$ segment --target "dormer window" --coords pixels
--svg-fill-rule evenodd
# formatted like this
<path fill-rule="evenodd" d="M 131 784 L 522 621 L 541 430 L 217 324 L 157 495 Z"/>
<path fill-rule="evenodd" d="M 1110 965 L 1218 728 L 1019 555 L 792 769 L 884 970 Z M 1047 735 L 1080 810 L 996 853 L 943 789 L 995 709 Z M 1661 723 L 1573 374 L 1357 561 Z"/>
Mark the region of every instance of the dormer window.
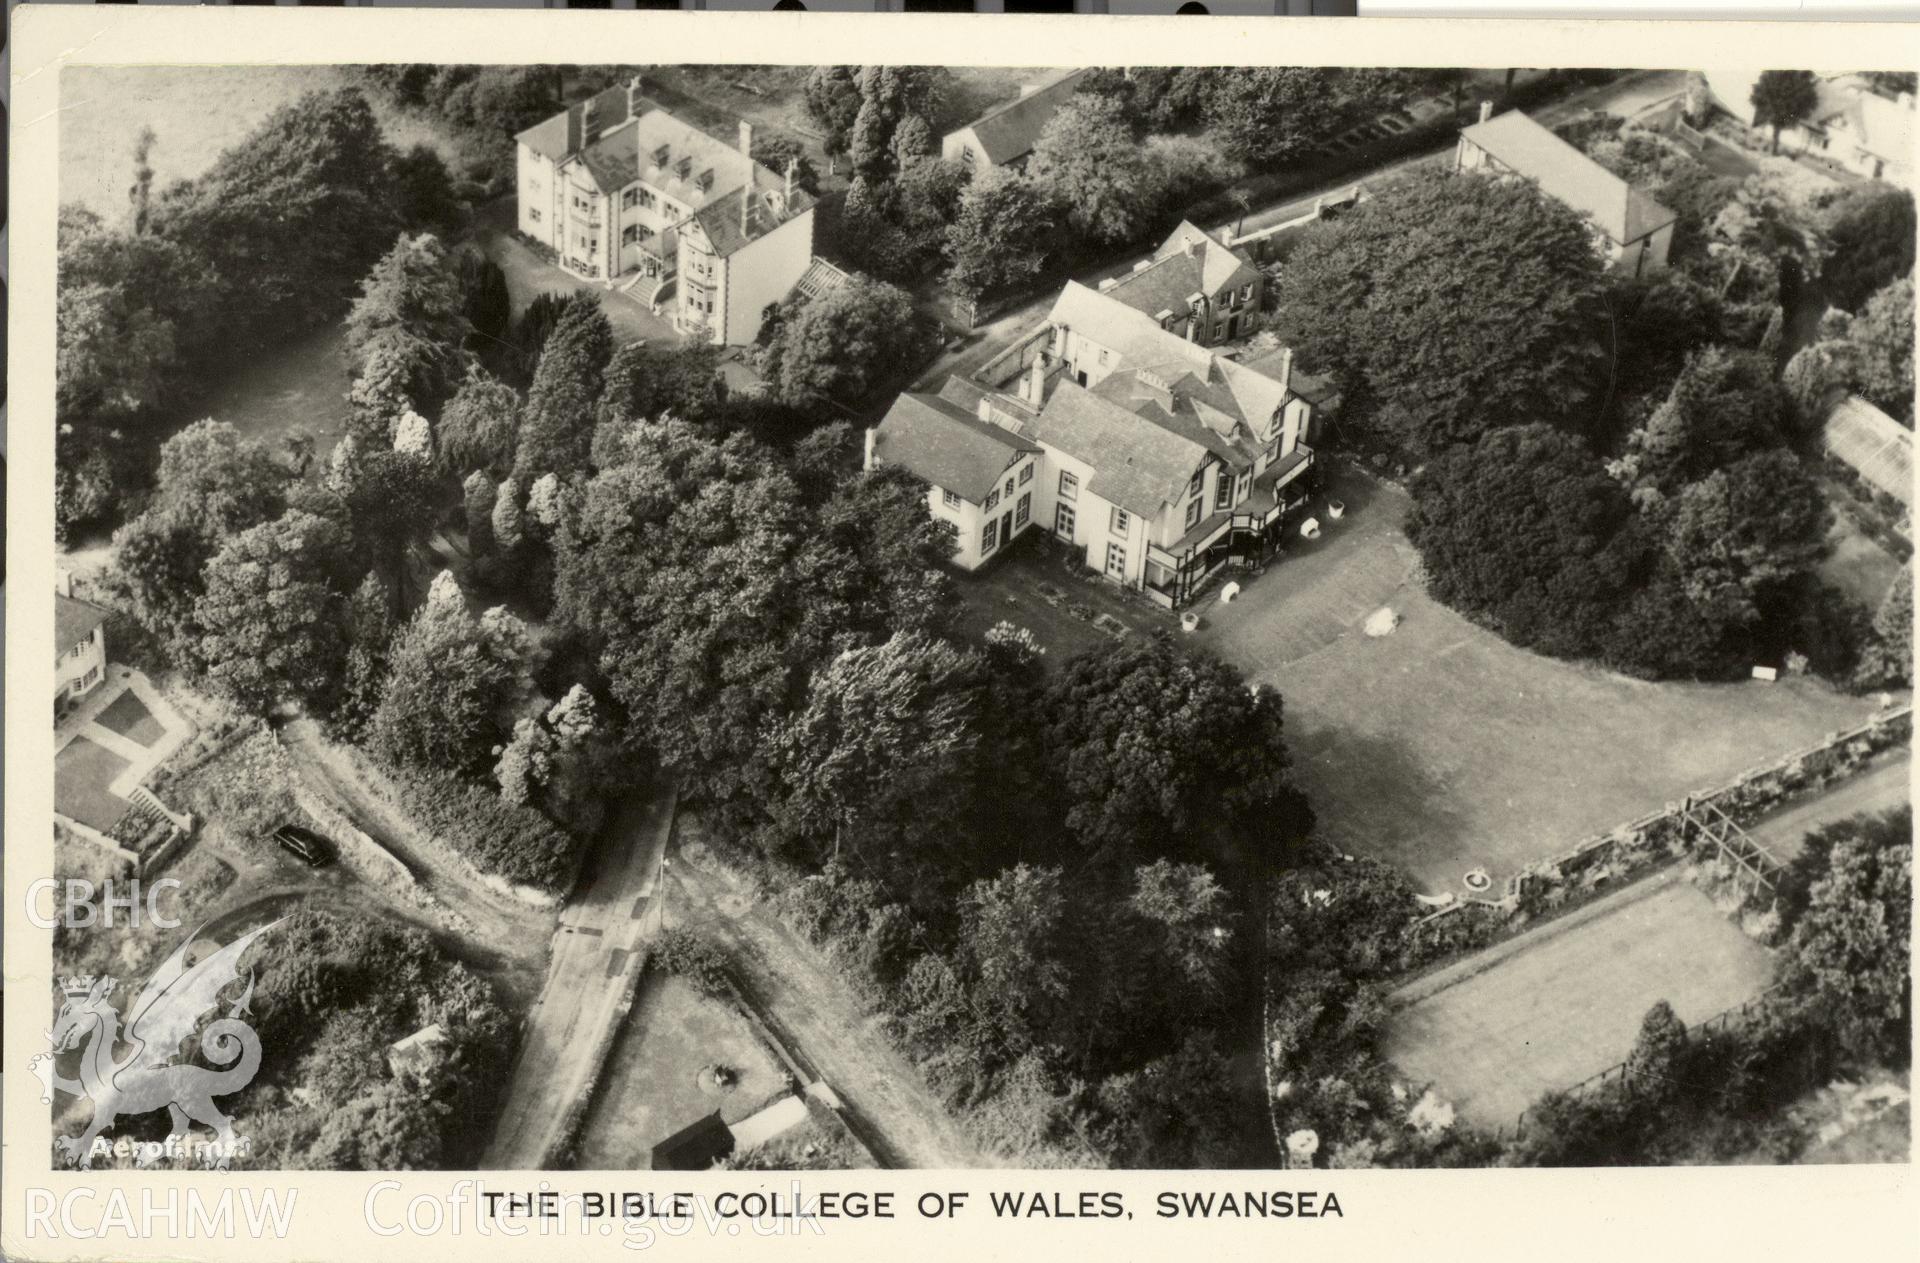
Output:
<path fill-rule="evenodd" d="M 656 167 L 663 167 L 666 163 L 670 154 L 670 145 L 662 144 L 655 149 L 652 155 L 652 165 Z"/>
<path fill-rule="evenodd" d="M 697 182 L 699 189 L 703 192 L 709 191 L 714 181 L 714 171 L 709 168 L 701 173 Z"/>
<path fill-rule="evenodd" d="M 691 157 L 683 157 L 675 163 L 674 170 L 678 178 L 683 180 L 688 178 L 692 169 Z"/>

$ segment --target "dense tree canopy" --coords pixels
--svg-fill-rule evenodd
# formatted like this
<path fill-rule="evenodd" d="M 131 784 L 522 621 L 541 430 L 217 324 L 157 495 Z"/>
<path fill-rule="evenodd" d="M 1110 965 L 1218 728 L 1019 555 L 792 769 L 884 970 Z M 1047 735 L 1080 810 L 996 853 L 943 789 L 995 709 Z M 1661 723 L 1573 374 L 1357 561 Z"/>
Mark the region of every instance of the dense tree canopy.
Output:
<path fill-rule="evenodd" d="M 761 370 L 780 397 L 796 403 L 829 399 L 849 404 L 862 400 L 913 360 L 922 337 L 910 295 L 896 287 L 855 273 L 845 285 L 814 298 L 793 300 L 761 354 Z"/>
<path fill-rule="evenodd" d="M 1044 704 L 1046 739 L 1067 805 L 1066 824 L 1085 847 L 1123 853 L 1164 853 L 1212 841 L 1216 828 L 1239 829 L 1258 822 L 1262 839 L 1277 848 L 1304 837 L 1312 820 L 1303 797 L 1290 783 L 1279 696 L 1269 690 L 1250 691 L 1234 669 L 1210 658 L 1185 653 L 1162 640 L 1151 639 L 1072 659 L 1048 688 Z"/>
<path fill-rule="evenodd" d="M 479 618 L 471 614 L 451 574 L 444 572 L 436 580 L 428 600 L 399 633 L 391 649 L 387 690 L 372 720 L 371 742 L 390 761 L 426 771 L 478 775 L 491 767 L 493 749 L 506 734 L 500 717 L 524 686 L 528 646 L 525 627 L 503 609 L 492 609 Z"/>
<path fill-rule="evenodd" d="M 1842 201 L 1827 234 L 1830 251 L 1820 273 L 1829 300 L 1847 310 L 1856 311 L 1867 298 L 1894 280 L 1910 277 L 1915 264 L 1916 218 L 1913 195 L 1907 190 L 1868 184 Z"/>
<path fill-rule="evenodd" d="M 266 345 L 285 333 L 312 327 L 339 314 L 355 286 L 402 226 L 390 195 L 389 173 L 396 155 L 384 139 L 370 105 L 356 89 L 312 93 L 272 114 L 243 141 L 222 153 L 204 173 L 166 188 L 153 206 L 152 231 L 208 259 L 218 280 L 222 330 L 230 348 Z"/>
<path fill-rule="evenodd" d="M 435 409 L 464 375 L 466 356 L 464 346 L 473 328 L 466 315 L 466 299 L 449 256 L 436 237 L 425 233 L 399 239 L 366 277 L 346 319 L 346 354 L 358 370 L 364 370 L 375 348 L 408 366 L 400 388 L 414 407 Z"/>
<path fill-rule="evenodd" d="M 1579 439 L 1551 427 L 1535 425 L 1491 431 L 1473 445 L 1449 448 L 1429 463 L 1414 482 L 1414 508 L 1407 525 L 1409 537 L 1419 547 L 1433 595 L 1470 615 L 1493 623 L 1512 642 L 1559 654 L 1592 653 L 1613 609 L 1631 588 L 1644 543 L 1632 526 L 1632 508 L 1626 494 Z"/>
<path fill-rule="evenodd" d="M 1579 429 L 1590 425 L 1604 364 L 1601 347 L 1600 264 L 1587 227 L 1574 213 L 1522 182 L 1435 173 L 1413 178 L 1356 207 L 1335 224 L 1315 230 L 1302 241 L 1278 279 L 1275 327 L 1291 342 L 1302 365 L 1338 375 L 1346 395 L 1345 409 L 1375 412 L 1389 441 L 1429 454 L 1505 425 L 1544 421 Z"/>
<path fill-rule="evenodd" d="M 1790 986 L 1816 1008 L 1854 1055 L 1903 1063 L 1910 1059 L 1912 858 L 1910 835 L 1904 827 L 1898 839 L 1886 836 L 1887 831 L 1866 829 L 1835 841 L 1826 852 L 1824 870 L 1808 887 L 1806 903 L 1783 952 L 1782 971 Z"/>
<path fill-rule="evenodd" d="M 1326 139 L 1339 107 L 1337 72 L 1311 67 L 1211 68 L 1211 84 L 1203 110 L 1204 117 L 1234 156 L 1262 166 L 1297 159 Z"/>
<path fill-rule="evenodd" d="M 1715 346 L 1689 357 L 1663 402 L 1642 429 L 1630 437 L 1629 446 L 1636 482 L 1669 494 L 1743 457 L 1779 446 L 1783 441 L 1784 396 L 1772 378 L 1771 366 L 1756 355 L 1734 352 Z"/>
<path fill-rule="evenodd" d="M 1034 145 L 1025 174 L 1048 198 L 1066 209 L 1067 218 L 1078 231 L 1099 244 L 1117 244 L 1141 236 L 1158 208 L 1159 190 L 1138 139 L 1112 98 L 1082 93 L 1062 105 L 1049 120 Z"/>
<path fill-rule="evenodd" d="M 568 297 L 551 336 L 545 340 L 527 396 L 515 456 L 515 474 L 526 483 L 546 473 L 572 474 L 584 469 L 606 368 L 613 352 L 611 327 L 593 290 L 582 290 Z"/>
<path fill-rule="evenodd" d="M 278 519 L 236 534 L 206 563 L 203 593 L 196 599 L 192 621 L 198 633 L 190 654 L 218 690 L 259 714 L 282 700 L 328 703 L 345 653 L 340 618 L 349 569 L 347 539 L 336 522 L 294 509 Z"/>
<path fill-rule="evenodd" d="M 1017 176 L 984 176 L 974 181 L 962 198 L 945 243 L 951 281 L 959 291 L 971 297 L 1015 289 L 1041 271 L 1058 235 L 1059 213 L 1055 203 L 1033 182 Z"/>

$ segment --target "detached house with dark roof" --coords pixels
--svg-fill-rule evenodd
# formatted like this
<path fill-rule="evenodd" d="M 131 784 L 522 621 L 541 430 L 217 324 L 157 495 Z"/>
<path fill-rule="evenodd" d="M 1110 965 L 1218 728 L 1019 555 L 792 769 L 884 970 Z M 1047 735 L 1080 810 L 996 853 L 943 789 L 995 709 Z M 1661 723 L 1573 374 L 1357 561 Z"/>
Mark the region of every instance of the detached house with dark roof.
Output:
<path fill-rule="evenodd" d="M 1232 560 L 1264 560 L 1305 502 L 1314 453 L 1307 443 L 1315 417 L 1338 403 L 1324 381 L 1296 371 L 1285 347 L 1249 364 L 1225 359 L 1110 295 L 1070 282 L 1058 298 L 1043 332 L 1027 344 L 1015 377 L 993 387 L 952 378 L 937 396 L 905 395 L 869 437 L 868 466 L 892 462 L 930 483 L 930 512 L 979 528 L 962 536 L 956 562 L 973 569 L 1006 543 L 1033 521 L 1078 551 L 1088 567 L 1171 608 L 1191 599 Z M 962 488 L 947 486 L 964 478 L 989 489 L 974 517 Z"/>
<path fill-rule="evenodd" d="M 906 468 L 928 483 L 928 510 L 935 519 L 952 523 L 957 533 L 954 563 L 966 570 L 976 569 L 1027 529 L 1033 519 L 1034 484 L 1042 450 L 1037 443 L 976 417 L 976 412 L 938 395 L 909 393 L 899 396 L 879 425 L 866 432 L 866 467 L 884 463 Z"/>
<path fill-rule="evenodd" d="M 736 148 L 714 138 L 645 100 L 638 77 L 578 103 L 517 135 L 518 227 L 523 234 L 553 249 L 562 268 L 584 279 L 622 288 L 656 310 L 668 312 L 676 327 L 711 341 L 738 346 L 753 342 L 766 306 L 786 298 L 812 266 L 813 198 L 793 185 L 793 173 L 778 174 L 751 160 L 752 128 L 742 121 Z"/>
<path fill-rule="evenodd" d="M 107 614 L 102 608 L 72 597 L 64 577 L 55 594 L 56 636 L 56 715 L 63 713 L 103 682 L 107 662 L 104 631 Z"/>
<path fill-rule="evenodd" d="M 1456 169 L 1514 175 L 1535 182 L 1542 192 L 1584 216 L 1591 224 L 1597 245 L 1613 270 L 1636 276 L 1665 268 L 1677 214 L 1634 187 L 1519 110 L 1493 117 L 1491 102 L 1482 103 L 1480 121 L 1462 131 L 1456 151 Z"/>
<path fill-rule="evenodd" d="M 1091 70 L 1083 67 L 1043 84 L 1023 86 L 1021 95 L 943 137 L 941 157 L 966 165 L 976 176 L 999 167 L 1016 171 L 1022 169 L 1046 125 L 1062 105 L 1076 94 Z"/>
<path fill-rule="evenodd" d="M 1149 258 L 1136 264 L 1130 274 L 1100 282 L 1100 291 L 1118 302 L 1150 316 L 1163 328 L 1201 345 L 1210 346 L 1248 336 L 1258 327 L 1264 276 L 1248 256 L 1185 220 Z"/>

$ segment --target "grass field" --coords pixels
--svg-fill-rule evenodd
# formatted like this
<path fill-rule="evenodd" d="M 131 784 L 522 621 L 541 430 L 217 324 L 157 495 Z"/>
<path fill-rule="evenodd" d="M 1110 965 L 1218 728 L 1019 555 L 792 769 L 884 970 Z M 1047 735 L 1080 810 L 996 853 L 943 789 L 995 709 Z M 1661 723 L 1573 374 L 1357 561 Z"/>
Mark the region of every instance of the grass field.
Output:
<path fill-rule="evenodd" d="M 1801 677 L 1774 684 L 1654 684 L 1520 650 L 1428 598 L 1416 577 L 1417 556 L 1400 529 L 1409 504 L 1403 492 L 1370 479 L 1344 474 L 1333 491 L 1350 510 L 1316 542 L 1298 541 L 1231 605 L 1205 604 L 1199 640 L 1282 694 L 1297 771 L 1330 841 L 1398 864 L 1428 891 L 1458 890 L 1465 871 L 1484 866 L 1498 881 L 1533 860 L 1556 854 L 1592 835 L 1866 719 L 1874 705 Z M 1403 618 L 1395 633 L 1375 640 L 1360 631 L 1369 612 L 1390 604 Z"/>
<path fill-rule="evenodd" d="M 128 688 L 96 717 L 95 721 L 114 732 L 146 746 L 153 746 L 166 732 L 165 726 L 152 714 L 139 696 L 132 688 Z"/>
<path fill-rule="evenodd" d="M 586 1118 L 576 1150 L 574 1167 L 584 1170 L 647 1170 L 653 1146 L 717 1108 L 729 1124 L 752 1114 L 784 1088 L 785 1079 L 772 1053 L 757 1039 L 747 1021 L 722 1002 L 707 999 L 682 980 L 655 972 L 642 981 L 634 1007 L 614 1044 Z M 739 1078 L 733 1090 L 717 1097 L 703 1087 L 701 1071 L 718 1063 L 732 1069 Z"/>
<path fill-rule="evenodd" d="M 1619 892 L 1615 909 L 1567 929 L 1551 924 L 1536 932 L 1542 941 L 1486 970 L 1398 1011 L 1386 1029 L 1382 1052 L 1413 1081 L 1431 1081 L 1465 1119 L 1486 1127 L 1509 1127 L 1542 1092 L 1572 1085 L 1624 1059 L 1647 1009 L 1664 998 L 1689 1026 L 1739 1005 L 1770 985 L 1773 967 L 1771 954 L 1747 937 L 1695 887 L 1677 880 L 1651 882 Z"/>
<path fill-rule="evenodd" d="M 127 761 L 84 737 L 76 737 L 56 755 L 56 811 L 104 833 L 128 811 L 130 803 L 109 791 L 108 786 L 129 767 Z"/>

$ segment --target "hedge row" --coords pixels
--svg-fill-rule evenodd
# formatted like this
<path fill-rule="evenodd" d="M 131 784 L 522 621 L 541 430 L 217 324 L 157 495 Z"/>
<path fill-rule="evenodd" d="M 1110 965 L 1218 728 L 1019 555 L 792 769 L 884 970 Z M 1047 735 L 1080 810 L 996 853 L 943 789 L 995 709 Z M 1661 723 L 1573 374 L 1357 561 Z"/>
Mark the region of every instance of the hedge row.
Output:
<path fill-rule="evenodd" d="M 582 843 L 534 809 L 506 802 L 499 795 L 446 774 L 389 769 L 406 812 L 465 856 L 480 872 L 553 894 L 563 894 L 571 887 Z"/>

